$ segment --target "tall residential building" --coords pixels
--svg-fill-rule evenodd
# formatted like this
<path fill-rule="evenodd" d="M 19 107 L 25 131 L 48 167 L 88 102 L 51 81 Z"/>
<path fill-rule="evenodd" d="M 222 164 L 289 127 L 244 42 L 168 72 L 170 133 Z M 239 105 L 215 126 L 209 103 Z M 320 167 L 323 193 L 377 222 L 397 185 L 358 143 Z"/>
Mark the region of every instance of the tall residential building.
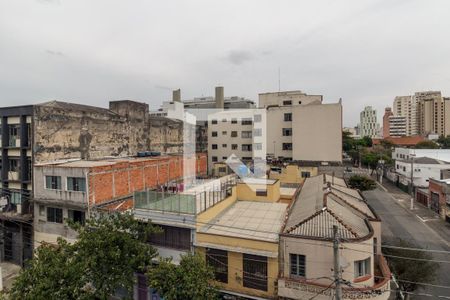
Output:
<path fill-rule="evenodd" d="M 405 136 L 407 135 L 406 126 L 406 117 L 398 116 L 390 116 L 388 122 L 389 120 L 389 136 L 394 137 L 398 137 Z"/>
<path fill-rule="evenodd" d="M 209 143 L 208 147 L 209 169 L 213 169 L 215 163 L 224 163 L 232 153 L 245 162 L 249 162 L 253 160 L 270 158 L 289 161 L 327 162 L 340 163 L 342 159 L 342 103 L 322 104 L 322 96 L 314 95 L 310 96 L 298 91 L 260 94 L 260 108 L 249 110 L 231 110 L 219 112 L 210 116 L 208 128 Z"/>
<path fill-rule="evenodd" d="M 390 129 L 389 118 L 394 115 L 393 114 L 392 110 L 390 107 L 386 107 L 385 110 L 385 112 L 383 116 L 383 133 L 382 137 L 385 138 L 390 136 Z"/>
<path fill-rule="evenodd" d="M 420 134 L 424 134 L 426 135 L 432 133 L 440 135 L 450 135 L 450 98 L 443 98 L 440 91 L 428 91 L 426 92 L 416 92 L 414 97 L 416 98 L 419 104 L 418 107 L 418 129 Z"/>
<path fill-rule="evenodd" d="M 395 116 L 401 116 L 406 118 L 406 135 L 408 136 L 419 135 L 417 120 L 418 115 L 417 114 L 418 102 L 416 97 L 412 96 L 398 96 L 394 98 L 393 108 L 393 112 Z"/>
<path fill-rule="evenodd" d="M 0 168 L 1 172 L 0 195 L 1 204 L 0 211 L 0 259 L 22 265 L 24 261 L 32 257 L 33 245 L 33 232 L 32 228 L 33 210 L 31 203 L 33 195 L 33 164 L 64 159 L 96 159 L 108 156 L 134 156 L 137 152 L 150 150 L 169 153 L 180 153 L 183 149 L 183 122 L 162 117 L 148 116 L 148 104 L 125 100 L 110 102 L 109 109 L 57 101 L 48 102 L 31 106 L 6 107 L 0 108 L 1 135 L 0 154 Z"/>
<path fill-rule="evenodd" d="M 368 137 L 374 138 L 379 136 L 380 130 L 379 124 L 377 122 L 377 113 L 375 109 L 374 109 L 370 106 L 366 106 L 362 112 L 360 114 L 360 133 L 361 137 L 370 136 Z"/>

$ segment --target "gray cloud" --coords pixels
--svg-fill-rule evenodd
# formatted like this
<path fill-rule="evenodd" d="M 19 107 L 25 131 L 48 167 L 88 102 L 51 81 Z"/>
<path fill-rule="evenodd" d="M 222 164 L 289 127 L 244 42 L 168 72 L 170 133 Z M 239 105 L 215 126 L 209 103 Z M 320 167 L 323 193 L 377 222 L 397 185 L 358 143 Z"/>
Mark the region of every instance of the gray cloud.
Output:
<path fill-rule="evenodd" d="M 232 50 L 234 51 L 230 51 L 226 58 L 229 62 L 235 65 L 240 65 L 248 61 L 253 59 L 253 55 L 249 52 L 245 51 Z"/>

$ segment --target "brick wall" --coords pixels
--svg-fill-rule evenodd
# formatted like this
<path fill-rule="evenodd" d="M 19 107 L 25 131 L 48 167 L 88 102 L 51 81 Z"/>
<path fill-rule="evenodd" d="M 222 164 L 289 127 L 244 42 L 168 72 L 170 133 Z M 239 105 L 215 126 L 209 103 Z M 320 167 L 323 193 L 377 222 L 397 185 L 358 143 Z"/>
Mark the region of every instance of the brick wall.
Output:
<path fill-rule="evenodd" d="M 159 185 L 163 185 L 173 180 L 179 180 L 183 178 L 183 156 L 165 156 L 165 157 L 124 160 L 119 160 L 107 166 L 95 167 L 90 168 L 89 175 L 89 197 L 90 205 L 98 204 L 123 197 L 129 196 L 132 192 L 150 188 L 155 188 Z M 207 157 L 205 153 L 198 153 L 192 158 L 196 167 L 196 172 L 197 176 L 202 176 L 206 174 L 207 170 Z"/>

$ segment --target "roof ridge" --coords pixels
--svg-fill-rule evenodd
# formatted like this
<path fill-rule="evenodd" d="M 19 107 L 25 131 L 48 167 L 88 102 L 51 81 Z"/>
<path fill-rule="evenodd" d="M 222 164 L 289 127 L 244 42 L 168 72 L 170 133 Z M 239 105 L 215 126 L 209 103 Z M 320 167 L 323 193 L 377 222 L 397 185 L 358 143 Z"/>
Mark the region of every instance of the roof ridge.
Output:
<path fill-rule="evenodd" d="M 314 218 L 319 215 L 325 211 L 325 207 L 317 211 L 316 212 L 305 219 L 301 221 L 295 225 L 290 227 L 287 231 L 288 232 L 290 232 L 301 226 L 303 224 Z"/>
<path fill-rule="evenodd" d="M 330 193 L 332 194 L 338 198 L 340 200 L 344 202 L 353 209 L 354 209 L 359 212 L 361 213 L 368 218 L 372 218 L 372 216 L 370 216 L 366 213 L 358 208 L 341 197 L 332 192 Z M 356 198 L 355 196 L 354 198 Z"/>
<path fill-rule="evenodd" d="M 359 235 L 349 226 L 338 216 L 332 211 L 327 207 L 325 210 L 330 214 L 343 226 L 349 231 L 356 237 L 359 237 Z"/>

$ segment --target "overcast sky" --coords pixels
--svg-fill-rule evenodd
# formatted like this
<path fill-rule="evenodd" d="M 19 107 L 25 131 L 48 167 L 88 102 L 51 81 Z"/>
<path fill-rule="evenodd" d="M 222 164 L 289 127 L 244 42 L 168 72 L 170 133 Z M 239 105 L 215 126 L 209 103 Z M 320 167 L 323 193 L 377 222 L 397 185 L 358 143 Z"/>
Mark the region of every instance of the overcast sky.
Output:
<path fill-rule="evenodd" d="M 226 96 L 238 95 L 257 100 L 258 93 L 278 90 L 278 69 L 281 69 L 281 90 L 299 89 L 310 94 L 323 94 L 325 102 L 335 102 L 342 97 L 344 108 L 344 125 L 357 125 L 360 110 L 366 105 L 377 107 L 380 118 L 385 106 L 391 105 L 395 95 L 408 95 L 420 90 L 441 90 L 446 96 L 450 96 L 450 1 L 419 0 L 339 1 L 274 1 L 250 0 L 226 1 L 82 0 L 0 0 L 0 106 L 36 103 L 57 99 L 107 107 L 109 100 L 130 99 L 149 103 L 151 109 L 156 109 L 163 100 L 170 99 L 172 89 L 181 88 L 182 99 L 213 95 L 215 85 L 224 85 Z"/>

